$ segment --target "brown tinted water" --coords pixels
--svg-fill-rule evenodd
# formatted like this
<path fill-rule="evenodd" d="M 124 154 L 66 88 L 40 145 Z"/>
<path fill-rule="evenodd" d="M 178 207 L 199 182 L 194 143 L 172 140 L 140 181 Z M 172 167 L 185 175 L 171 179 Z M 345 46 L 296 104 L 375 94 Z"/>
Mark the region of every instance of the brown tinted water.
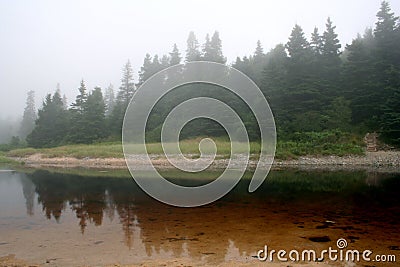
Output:
<path fill-rule="evenodd" d="M 374 254 L 395 255 L 400 262 L 400 197 L 400 175 L 359 172 L 305 171 L 287 170 L 272 172 L 265 183 L 255 193 L 249 194 L 247 190 L 249 180 L 244 179 L 227 196 L 212 204 L 197 208 L 176 208 L 158 202 L 147 196 L 130 178 L 87 177 L 38 171 L 33 173 L 9 172 L 0 173 L 0 257 L 11 254 L 30 263 L 46 266 L 98 266 L 116 264 L 139 264 L 154 261 L 158 263 L 169 262 L 174 259 L 184 259 L 193 265 L 246 264 L 250 266 L 259 262 L 256 255 L 267 244 L 269 249 L 301 250 L 312 249 L 319 252 L 330 247 L 337 249 L 336 240 L 343 237 L 348 243 L 347 249 L 372 250 Z M 395 263 L 361 262 L 356 266 L 400 266 Z M 352 266 L 345 262 L 334 262 L 324 258 L 327 265 Z M 297 264 L 289 262 L 282 266 Z M 179 184 L 186 183 L 181 178 Z M 308 262 L 301 262 L 308 267 Z M 275 257 L 274 262 L 280 263 Z"/>

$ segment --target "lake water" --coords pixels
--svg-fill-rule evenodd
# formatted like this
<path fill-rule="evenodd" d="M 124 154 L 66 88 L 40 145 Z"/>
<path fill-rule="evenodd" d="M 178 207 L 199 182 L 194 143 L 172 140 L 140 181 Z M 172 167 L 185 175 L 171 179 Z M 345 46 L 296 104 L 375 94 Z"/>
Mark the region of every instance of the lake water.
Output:
<path fill-rule="evenodd" d="M 247 192 L 249 180 L 243 179 L 228 195 L 216 202 L 199 208 L 179 208 L 168 206 L 150 198 L 130 178 L 88 177 L 37 170 L 32 173 L 14 172 L 0 172 L 0 257 L 10 254 L 34 264 L 48 264 L 45 266 L 70 266 L 120 264 L 136 264 L 155 261 L 172 261 L 176 259 L 186 259 L 194 263 L 214 265 L 233 262 L 247 264 L 258 263 L 257 252 L 266 245 L 271 249 L 299 250 L 310 249 L 321 251 L 330 247 L 336 248 L 336 240 L 343 237 L 348 243 L 347 249 L 372 250 L 374 254 L 393 255 L 400 261 L 400 196 L 400 175 L 391 173 L 334 171 L 300 171 L 294 170 L 272 171 L 267 180 L 256 192 L 251 194 Z M 395 263 L 377 264 L 359 263 L 368 266 L 399 266 Z M 327 262 L 344 267 L 344 263 Z M 186 183 L 181 177 L 179 183 Z"/>

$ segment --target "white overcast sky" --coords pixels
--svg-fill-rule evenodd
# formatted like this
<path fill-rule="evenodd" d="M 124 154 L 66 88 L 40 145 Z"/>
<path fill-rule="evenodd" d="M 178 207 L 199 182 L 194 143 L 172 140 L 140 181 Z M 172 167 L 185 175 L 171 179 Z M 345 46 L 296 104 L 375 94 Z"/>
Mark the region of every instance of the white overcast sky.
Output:
<path fill-rule="evenodd" d="M 302 26 L 308 38 L 315 25 L 323 32 L 326 19 L 329 15 L 336 26 L 342 45 L 350 42 L 359 33 L 363 33 L 366 27 L 372 27 L 376 20 L 375 16 L 380 6 L 380 0 L 287 0 L 263 1 L 249 0 L 243 1 L 219 0 L 186 1 L 182 0 L 102 1 L 98 0 L 86 1 L 59 1 L 55 0 L 41 1 L 0 0 L 0 118 L 14 118 L 22 116 L 27 90 L 36 90 L 37 109 L 47 92 L 53 93 L 58 82 L 62 92 L 66 94 L 70 104 L 74 100 L 81 78 L 85 80 L 89 90 L 95 86 L 106 87 L 111 82 L 117 90 L 120 82 L 122 67 L 127 60 L 131 60 L 135 73 L 139 70 L 146 53 L 161 55 L 170 52 L 175 42 L 183 53 L 189 31 L 194 31 L 200 43 L 203 43 L 205 35 L 218 30 L 223 43 L 223 50 L 230 63 L 237 57 L 253 53 L 257 40 L 261 41 L 266 52 L 279 43 L 286 43 L 295 22 Z M 400 15 L 400 0 L 391 0 L 390 4 L 396 15 Z"/>

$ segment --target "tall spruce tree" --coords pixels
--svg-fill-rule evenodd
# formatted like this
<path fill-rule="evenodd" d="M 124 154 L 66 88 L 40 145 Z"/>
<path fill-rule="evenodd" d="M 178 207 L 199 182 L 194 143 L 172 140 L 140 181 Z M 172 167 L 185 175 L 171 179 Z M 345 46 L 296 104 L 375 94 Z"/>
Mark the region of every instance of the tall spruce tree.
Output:
<path fill-rule="evenodd" d="M 313 50 L 314 55 L 321 55 L 322 51 L 323 42 L 322 37 L 319 33 L 317 27 L 315 27 L 312 34 L 311 35 L 311 40 L 310 45 L 312 52 Z"/>
<path fill-rule="evenodd" d="M 28 135 L 26 139 L 29 146 L 37 148 L 44 147 L 51 147 L 60 145 L 65 142 L 66 136 L 68 132 L 68 118 L 67 111 L 64 110 L 62 100 L 60 93 L 57 90 L 52 97 L 50 93 L 47 95 L 42 107 L 38 112 L 38 118 L 35 123 L 35 126 L 32 132 Z"/>
<path fill-rule="evenodd" d="M 399 134 L 397 129 L 399 117 L 399 106 L 395 107 L 398 101 L 400 82 L 400 53 L 399 49 L 400 45 L 400 31 L 399 18 L 392 11 L 388 2 L 383 0 L 380 10 L 377 14 L 377 20 L 374 32 L 375 42 L 376 47 L 373 51 L 375 59 L 375 72 L 377 85 L 376 89 L 378 93 L 375 103 L 379 108 L 376 115 L 379 121 L 379 127 L 387 141 L 398 144 Z"/>
<path fill-rule="evenodd" d="M 181 60 L 181 56 L 179 52 L 178 48 L 176 44 L 174 44 L 172 52 L 170 52 L 170 60 L 169 62 L 171 66 L 175 65 L 180 64 Z"/>
<path fill-rule="evenodd" d="M 105 121 L 105 104 L 103 98 L 102 92 L 100 87 L 95 87 L 93 91 L 88 95 L 83 115 L 83 119 L 86 123 L 85 128 L 80 130 L 84 131 L 85 143 L 91 143 L 94 141 L 98 140 L 107 136 L 107 131 Z"/>
<path fill-rule="evenodd" d="M 205 42 L 203 46 L 203 54 L 202 59 L 206 61 L 210 61 L 225 64 L 226 60 L 227 59 L 223 56 L 222 47 L 222 42 L 219 36 L 219 35 L 218 31 L 215 31 L 211 39 L 210 40 L 209 34 L 206 35 Z"/>
<path fill-rule="evenodd" d="M 326 23 L 326 29 L 323 34 L 322 37 L 322 48 L 321 46 L 322 54 L 326 57 L 333 57 L 329 59 L 334 58 L 336 62 L 331 62 L 332 64 L 338 62 L 338 57 L 340 54 L 340 50 L 341 46 L 340 42 L 337 37 L 339 36 L 335 33 L 336 26 L 333 26 L 333 24 L 329 16 Z"/>
<path fill-rule="evenodd" d="M 170 66 L 170 59 L 168 55 L 163 55 L 160 61 L 160 63 L 163 69 L 164 69 Z"/>
<path fill-rule="evenodd" d="M 381 7 L 377 15 L 377 19 L 376 26 L 374 32 L 375 40 L 376 38 L 378 56 L 384 61 L 398 65 L 400 64 L 398 61 L 394 61 L 398 58 L 399 53 L 396 45 L 398 40 L 395 35 L 399 33 L 395 30 L 398 28 L 399 17 L 395 16 L 391 9 L 389 4 L 386 0 L 381 3 Z M 398 56 L 393 57 L 394 53 Z"/>
<path fill-rule="evenodd" d="M 133 95 L 135 90 L 135 85 L 133 81 L 133 70 L 130 62 L 129 59 L 125 65 L 124 64 L 123 71 L 123 75 L 121 81 L 121 85 L 119 89 L 118 95 L 117 97 L 119 102 L 126 104 L 129 102 Z"/>
<path fill-rule="evenodd" d="M 342 69 L 343 75 L 343 94 L 347 99 L 351 100 L 352 118 L 352 122 L 356 124 L 365 123 L 370 124 L 368 121 L 377 116 L 379 107 L 376 104 L 376 99 L 379 99 L 379 90 L 376 90 L 376 74 L 374 64 L 374 59 L 372 53 L 372 48 L 374 44 L 373 36 L 366 35 L 363 37 L 359 36 L 353 40 L 351 44 L 346 46 L 346 50 L 348 54 Z"/>
<path fill-rule="evenodd" d="M 150 55 L 150 54 L 147 53 L 145 56 L 143 64 L 138 74 L 139 74 L 139 79 L 137 84 L 136 85 L 137 89 L 138 88 L 152 75 L 148 75 L 151 73 L 152 63 L 152 59 Z"/>
<path fill-rule="evenodd" d="M 85 83 L 83 79 L 82 79 L 80 83 L 80 87 L 78 89 L 79 93 L 76 97 L 76 98 L 75 102 L 71 105 L 71 110 L 75 111 L 79 113 L 82 113 L 84 108 L 84 103 L 86 102 L 87 98 L 87 91 Z"/>
<path fill-rule="evenodd" d="M 213 51 L 212 51 L 210 38 L 208 33 L 207 32 L 205 39 L 205 41 L 202 48 L 202 55 L 201 59 L 205 61 L 212 61 L 213 57 Z"/>
<path fill-rule="evenodd" d="M 35 121 L 37 117 L 36 115 L 35 102 L 35 93 L 33 90 L 29 90 L 27 94 L 26 105 L 24 111 L 22 120 L 19 131 L 19 136 L 23 139 L 25 139 L 29 133 L 31 133 L 35 125 Z"/>
<path fill-rule="evenodd" d="M 387 142 L 394 145 L 400 147 L 400 85 L 396 85 L 398 86 L 393 88 L 393 94 L 391 98 L 387 99 L 383 108 L 383 113 L 380 119 L 380 129 L 383 139 Z"/>
<path fill-rule="evenodd" d="M 185 58 L 185 62 L 199 61 L 201 57 L 201 53 L 199 49 L 199 44 L 193 31 L 192 30 L 189 34 L 187 41 L 187 46 Z"/>
<path fill-rule="evenodd" d="M 263 70 L 263 75 L 262 84 L 261 88 L 265 96 L 269 103 L 274 114 L 275 120 L 279 130 L 287 127 L 286 125 L 288 121 L 288 114 L 289 110 L 286 109 L 285 100 L 285 92 L 287 92 L 287 65 L 288 57 L 285 48 L 284 44 L 279 44 L 269 52 L 268 52 L 266 56 L 268 60 Z"/>
<path fill-rule="evenodd" d="M 69 125 L 70 125 L 67 138 L 69 142 L 74 143 L 87 143 L 86 132 L 87 122 L 84 115 L 86 108 L 87 97 L 88 97 L 86 86 L 84 80 L 81 80 L 80 85 L 78 89 L 79 93 L 76 97 L 75 102 L 71 104 L 71 107 L 69 111 L 70 116 L 69 117 L 70 121 Z"/>
<path fill-rule="evenodd" d="M 310 47 L 308 42 L 304 34 L 303 30 L 297 23 L 292 30 L 288 43 L 286 44 L 286 48 L 290 56 L 291 61 L 296 64 L 299 63 L 307 57 L 309 56 Z"/>
<path fill-rule="evenodd" d="M 296 23 L 290 35 L 289 40 L 285 46 L 289 54 L 289 58 L 287 62 L 288 78 L 291 82 L 294 87 L 303 83 L 307 79 L 310 74 L 310 69 L 312 58 L 312 54 L 311 50 L 310 45 L 306 38 L 302 28 Z"/>
<path fill-rule="evenodd" d="M 122 132 L 122 127 L 124 115 L 127 107 L 135 91 L 135 85 L 133 79 L 133 71 L 129 60 L 124 66 L 122 75 L 121 84 L 113 109 L 110 115 L 107 119 L 107 124 L 109 131 L 113 136 L 120 137 Z M 151 67 L 151 58 L 149 54 L 147 54 L 145 60 L 146 66 L 142 67 L 139 77 L 144 80 L 146 74 L 144 70 Z M 145 80 L 140 81 L 144 82 Z"/>
<path fill-rule="evenodd" d="M 323 93 L 332 99 L 341 95 L 343 93 L 338 91 L 342 89 L 340 86 L 339 82 L 341 78 L 340 75 L 340 69 L 341 65 L 340 52 L 341 45 L 337 35 L 335 31 L 336 27 L 333 24 L 329 16 L 326 23 L 326 28 L 322 36 L 322 45 L 321 49 L 322 53 L 322 61 L 320 67 L 320 78 L 322 82 L 320 84 L 323 88 Z"/>
<path fill-rule="evenodd" d="M 151 72 L 150 70 L 149 76 L 151 76 L 160 71 L 164 68 L 163 67 L 157 54 L 155 55 L 154 55 L 151 67 Z"/>
<path fill-rule="evenodd" d="M 281 104 L 286 115 L 286 131 L 319 131 L 325 129 L 325 116 L 321 111 L 324 105 L 328 103 L 324 95 L 321 91 L 320 85 L 314 71 L 314 55 L 301 27 L 296 24 L 293 29 L 286 47 L 290 56 L 287 61 L 287 73 L 286 80 L 287 88 L 283 93 L 285 100 Z"/>
<path fill-rule="evenodd" d="M 259 41 L 258 39 L 256 47 L 254 54 L 254 58 L 255 62 L 260 61 L 262 60 L 265 55 L 264 54 L 263 49 L 261 43 L 260 39 Z"/>
<path fill-rule="evenodd" d="M 105 90 L 104 96 L 105 108 L 105 115 L 108 117 L 111 113 L 115 105 L 115 95 L 114 91 L 113 86 L 111 83 Z"/>
<path fill-rule="evenodd" d="M 211 61 L 224 64 L 226 63 L 226 59 L 223 55 L 222 46 L 222 42 L 219 36 L 219 32 L 217 31 L 215 31 L 211 39 L 210 44 L 211 52 L 210 50 Z"/>

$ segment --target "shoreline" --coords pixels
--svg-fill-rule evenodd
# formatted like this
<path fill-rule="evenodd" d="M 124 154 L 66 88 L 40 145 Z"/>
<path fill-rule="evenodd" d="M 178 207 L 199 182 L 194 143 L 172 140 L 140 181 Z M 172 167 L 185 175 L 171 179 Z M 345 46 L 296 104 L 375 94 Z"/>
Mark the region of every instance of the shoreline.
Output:
<path fill-rule="evenodd" d="M 302 156 L 296 159 L 283 160 L 275 159 L 272 165 L 272 169 L 289 168 L 312 169 L 326 169 L 333 170 L 337 169 L 360 170 L 377 170 L 400 171 L 400 151 L 379 151 L 375 152 L 367 152 L 362 156 L 357 155 L 341 156 Z M 46 167 L 57 168 L 76 168 L 99 169 L 127 169 L 125 158 L 93 158 L 87 157 L 82 159 L 71 157 L 44 157 L 41 153 L 36 153 L 25 157 L 11 157 L 10 159 L 23 164 L 25 167 L 36 168 L 42 168 Z M 170 169 L 175 168 L 164 155 L 151 154 L 150 159 L 155 167 L 161 169 Z M 136 168 L 145 170 L 147 168 L 145 159 L 147 155 L 132 155 L 130 161 L 134 164 Z M 217 169 L 226 168 L 229 162 L 229 159 L 217 157 L 210 166 L 210 169 Z M 247 167 L 250 169 L 255 168 L 259 162 L 252 154 Z M 233 156 L 237 161 L 242 162 L 246 161 L 246 157 L 242 155 Z M 269 164 L 261 162 L 259 167 L 268 168 Z M 193 155 L 187 154 L 188 159 L 193 158 Z M 196 160 L 199 162 L 204 159 Z M 211 160 L 209 158 L 203 160 Z"/>

